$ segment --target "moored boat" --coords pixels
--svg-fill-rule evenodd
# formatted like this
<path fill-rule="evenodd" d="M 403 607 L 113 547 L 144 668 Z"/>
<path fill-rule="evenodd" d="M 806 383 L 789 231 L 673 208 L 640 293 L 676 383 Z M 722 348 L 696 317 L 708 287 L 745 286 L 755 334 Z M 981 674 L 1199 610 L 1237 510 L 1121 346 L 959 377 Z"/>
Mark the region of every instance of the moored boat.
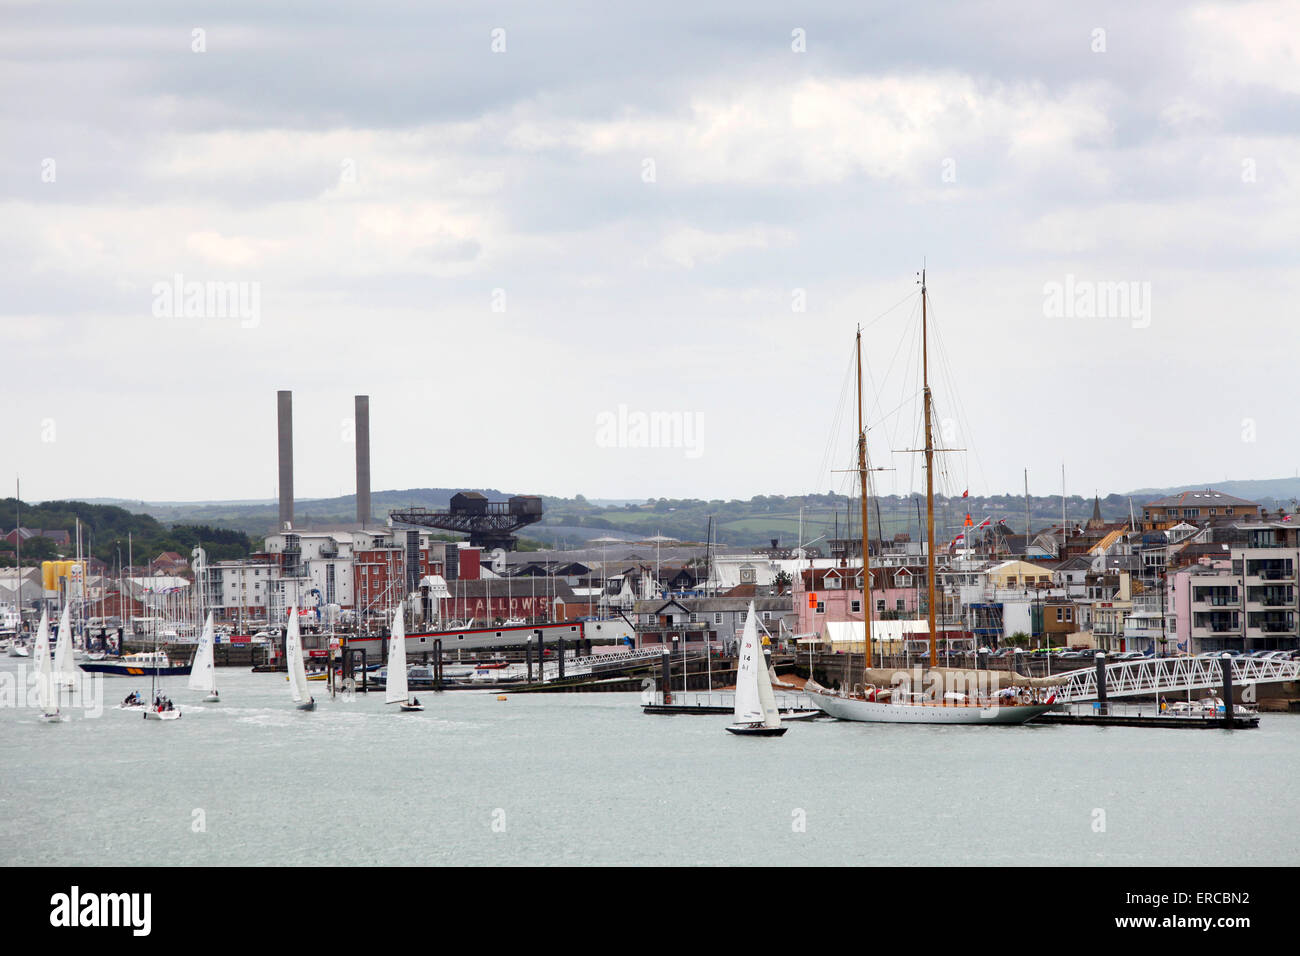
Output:
<path fill-rule="evenodd" d="M 867 446 L 862 407 L 861 329 L 856 338 L 857 362 L 857 470 L 860 480 L 863 627 L 865 674 L 862 684 L 838 690 L 826 688 L 810 679 L 804 689 L 824 712 L 839 719 L 860 722 L 989 725 L 1021 724 L 1053 708 L 1055 697 L 1025 703 L 997 692 L 971 696 L 950 689 L 954 675 L 935 667 L 925 675 L 926 693 L 915 692 L 894 679 L 881 686 L 867 679 L 872 673 L 872 600 L 870 571 Z M 928 661 L 936 661 L 936 582 L 934 512 L 934 453 L 931 391 L 928 380 L 927 295 L 924 269 L 920 274 L 921 298 L 921 343 L 924 446 L 920 451 L 925 457 L 927 520 L 926 526 Z M 960 675 L 963 684 L 967 675 Z"/>
<path fill-rule="evenodd" d="M 90 660 L 78 663 L 79 668 L 88 673 L 100 673 L 106 676 L 154 676 L 158 677 L 188 675 L 190 669 L 189 665 L 171 662 L 164 651 L 148 651 L 130 654 L 117 658 L 105 658 L 101 660 Z"/>

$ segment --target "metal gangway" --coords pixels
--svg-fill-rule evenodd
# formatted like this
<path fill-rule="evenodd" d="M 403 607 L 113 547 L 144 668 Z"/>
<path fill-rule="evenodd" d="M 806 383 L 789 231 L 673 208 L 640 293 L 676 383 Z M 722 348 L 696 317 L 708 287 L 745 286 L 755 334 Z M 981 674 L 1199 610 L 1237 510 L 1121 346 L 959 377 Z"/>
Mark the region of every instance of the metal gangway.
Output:
<path fill-rule="evenodd" d="M 564 678 L 594 675 L 603 670 L 616 670 L 629 664 L 654 661 L 662 657 L 663 653 L 661 648 L 650 648 L 613 653 L 570 657 L 566 657 L 564 665 Z M 546 683 L 559 678 L 559 661 L 546 660 L 543 664 L 539 678 Z"/>
<path fill-rule="evenodd" d="M 1222 657 L 1158 657 L 1105 664 L 1105 686 L 1107 698 L 1164 694 L 1173 695 L 1199 689 L 1214 689 L 1223 687 Z M 1300 661 L 1230 657 L 1232 685 L 1239 686 L 1300 680 Z M 1058 700 L 1065 702 L 1092 700 L 1098 699 L 1096 666 L 1067 672 L 1059 676 L 1065 679 L 1058 687 Z"/>

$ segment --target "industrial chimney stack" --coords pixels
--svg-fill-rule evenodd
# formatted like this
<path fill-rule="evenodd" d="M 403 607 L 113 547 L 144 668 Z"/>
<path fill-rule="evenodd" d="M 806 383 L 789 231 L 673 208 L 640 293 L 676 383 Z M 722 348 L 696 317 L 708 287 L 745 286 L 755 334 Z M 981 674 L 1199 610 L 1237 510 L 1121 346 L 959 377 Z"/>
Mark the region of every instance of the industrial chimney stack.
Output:
<path fill-rule="evenodd" d="M 292 402 L 292 392 L 287 390 L 277 391 L 278 409 L 279 494 L 279 530 L 283 531 L 286 527 L 292 525 L 294 512 L 293 471 Z"/>
<path fill-rule="evenodd" d="M 355 397 L 355 414 L 356 492 L 356 512 L 358 524 L 364 529 L 371 517 L 370 443 L 369 428 L 369 396 L 359 395 Z"/>

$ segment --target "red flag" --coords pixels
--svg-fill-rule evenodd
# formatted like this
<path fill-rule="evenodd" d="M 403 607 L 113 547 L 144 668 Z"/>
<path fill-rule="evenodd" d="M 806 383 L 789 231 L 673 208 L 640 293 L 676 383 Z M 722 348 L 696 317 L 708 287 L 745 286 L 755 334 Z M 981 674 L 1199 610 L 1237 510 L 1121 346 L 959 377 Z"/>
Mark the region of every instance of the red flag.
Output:
<path fill-rule="evenodd" d="M 967 490 L 964 490 L 962 494 L 962 498 L 967 498 L 969 493 L 967 488 Z"/>
<path fill-rule="evenodd" d="M 991 518 L 987 518 L 975 527 L 980 528 L 988 527 L 991 523 Z"/>

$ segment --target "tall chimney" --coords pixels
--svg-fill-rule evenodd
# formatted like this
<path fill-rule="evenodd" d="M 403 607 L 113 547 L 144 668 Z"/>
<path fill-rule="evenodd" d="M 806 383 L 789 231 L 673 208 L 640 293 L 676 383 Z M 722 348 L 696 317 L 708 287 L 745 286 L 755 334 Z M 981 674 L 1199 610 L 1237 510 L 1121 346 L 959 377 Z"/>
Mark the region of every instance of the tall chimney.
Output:
<path fill-rule="evenodd" d="M 292 525 L 294 513 L 293 472 L 292 403 L 292 391 L 281 390 L 277 392 L 278 408 L 279 495 L 279 530 L 284 530 L 286 524 Z"/>
<path fill-rule="evenodd" d="M 371 518 L 370 445 L 369 424 L 369 396 L 359 395 L 355 397 L 355 407 L 354 420 L 356 464 L 356 513 L 358 522 L 363 529 Z"/>

